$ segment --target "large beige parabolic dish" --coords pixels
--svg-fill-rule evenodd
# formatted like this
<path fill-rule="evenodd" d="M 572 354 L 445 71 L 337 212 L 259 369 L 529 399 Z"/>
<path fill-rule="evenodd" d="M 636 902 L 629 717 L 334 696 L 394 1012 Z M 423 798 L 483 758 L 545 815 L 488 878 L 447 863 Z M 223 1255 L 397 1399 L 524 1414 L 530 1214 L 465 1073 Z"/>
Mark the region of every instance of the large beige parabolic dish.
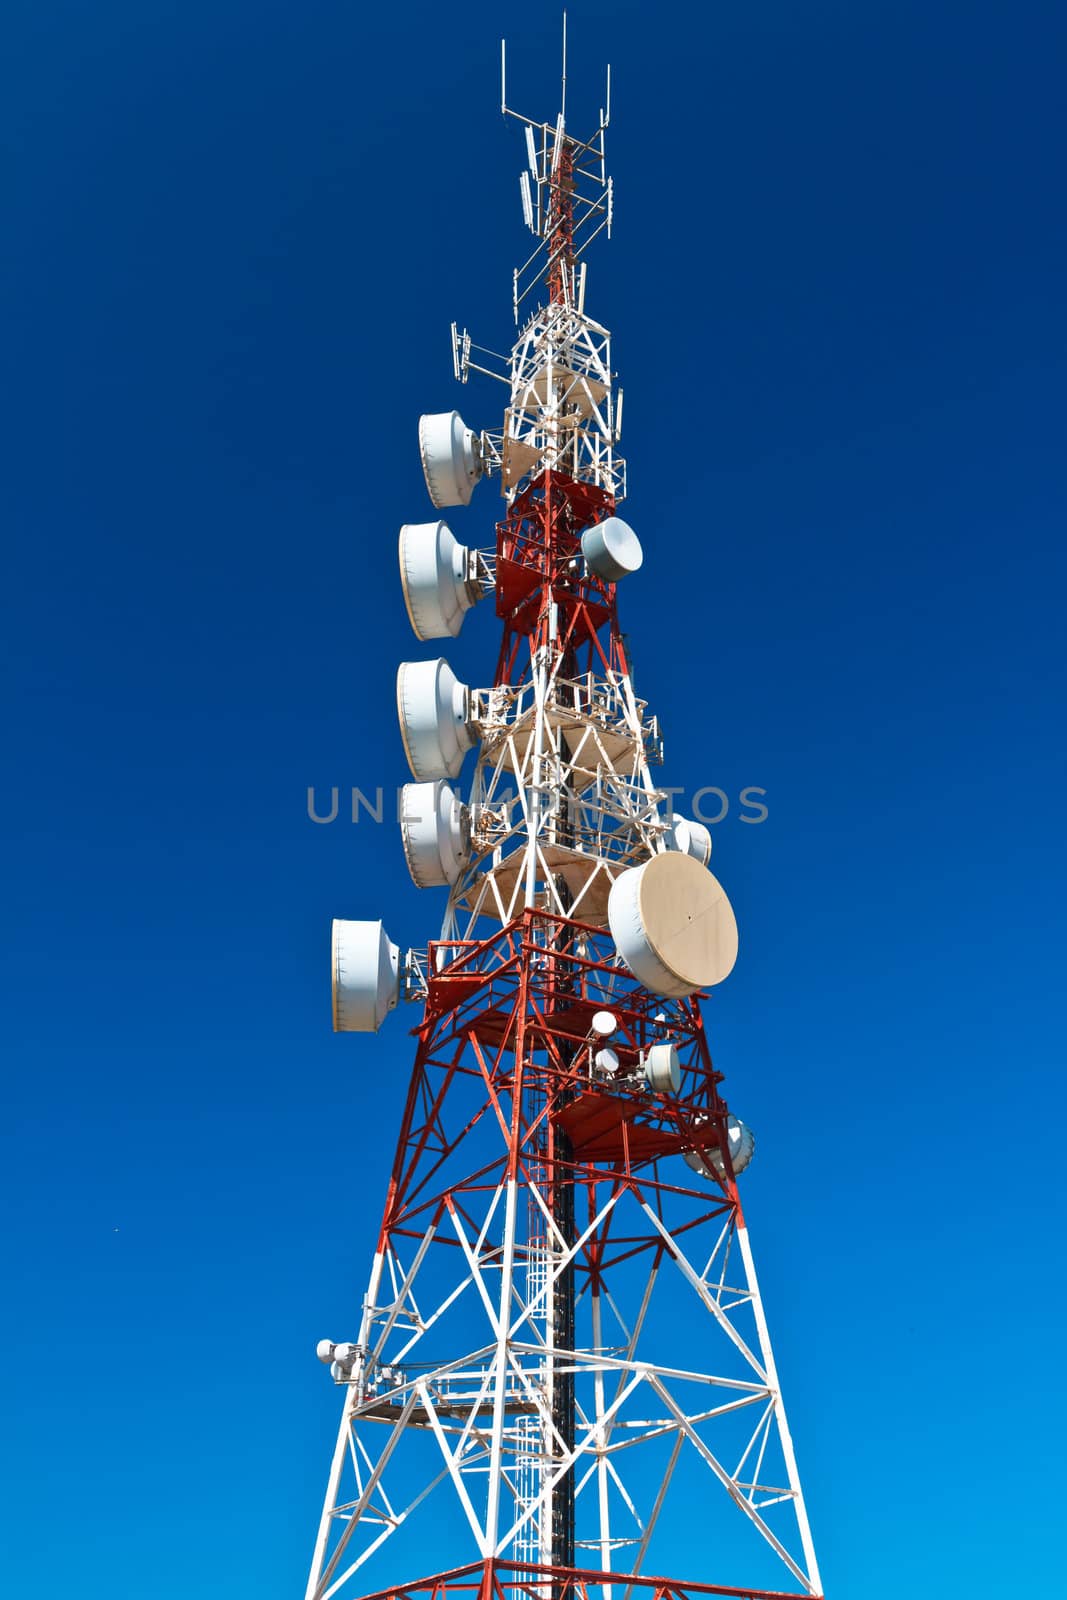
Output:
<path fill-rule="evenodd" d="M 675 851 L 661 853 L 642 865 L 622 873 L 611 888 L 608 906 L 609 926 L 618 951 L 638 981 L 654 993 L 677 999 L 722 982 L 732 970 L 738 953 L 738 931 L 732 907 L 718 880 L 698 861 Z"/>

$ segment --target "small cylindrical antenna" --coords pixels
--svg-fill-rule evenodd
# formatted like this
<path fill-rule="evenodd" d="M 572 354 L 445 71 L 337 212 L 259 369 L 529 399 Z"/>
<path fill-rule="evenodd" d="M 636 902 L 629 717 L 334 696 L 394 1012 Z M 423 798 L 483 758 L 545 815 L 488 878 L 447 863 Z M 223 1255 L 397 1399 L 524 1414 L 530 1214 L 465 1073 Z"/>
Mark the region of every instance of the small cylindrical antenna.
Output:
<path fill-rule="evenodd" d="M 606 71 L 606 107 L 604 121 L 605 128 L 610 124 L 611 108 L 611 66 L 609 62 Z"/>
<path fill-rule="evenodd" d="M 607 214 L 606 218 L 608 239 L 610 240 L 612 227 L 613 215 L 613 180 L 609 177 L 607 184 Z"/>
<path fill-rule="evenodd" d="M 501 39 L 501 114 L 506 116 L 506 40 Z"/>
<path fill-rule="evenodd" d="M 567 63 L 567 14 L 564 10 L 562 22 L 562 70 L 561 93 L 561 115 L 565 113 L 566 103 Z"/>

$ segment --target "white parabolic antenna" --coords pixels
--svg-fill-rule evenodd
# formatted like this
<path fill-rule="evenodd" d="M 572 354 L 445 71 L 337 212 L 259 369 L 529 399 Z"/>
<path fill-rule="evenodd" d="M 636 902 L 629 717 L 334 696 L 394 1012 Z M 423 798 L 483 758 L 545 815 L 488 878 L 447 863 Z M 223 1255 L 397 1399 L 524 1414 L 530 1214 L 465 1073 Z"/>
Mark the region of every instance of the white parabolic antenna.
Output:
<path fill-rule="evenodd" d="M 457 410 L 445 413 L 421 415 L 419 421 L 419 448 L 427 489 L 434 505 L 439 508 L 469 504 L 474 487 L 483 472 L 478 441 L 473 431 L 465 426 Z"/>
<path fill-rule="evenodd" d="M 581 541 L 582 552 L 591 571 L 606 582 L 616 582 L 640 569 L 643 561 L 643 554 L 639 539 L 631 527 L 619 517 L 610 517 L 583 533 Z"/>
<path fill-rule="evenodd" d="M 690 856 L 706 867 L 712 855 L 712 837 L 709 829 L 702 824 L 676 814 L 672 818 L 671 825 L 667 838 L 668 847 Z"/>
<path fill-rule="evenodd" d="M 654 1092 L 663 1093 L 677 1093 L 681 1083 L 680 1059 L 677 1048 L 672 1042 L 666 1041 L 651 1046 L 645 1056 L 643 1064 L 646 1081 Z"/>
<path fill-rule="evenodd" d="M 334 919 L 332 926 L 332 981 L 334 1030 L 375 1032 L 398 1001 L 400 988 L 400 949 L 389 940 L 381 921 L 354 921 Z"/>
<path fill-rule="evenodd" d="M 727 1139 L 731 1164 L 734 1174 L 739 1175 L 749 1164 L 754 1153 L 755 1138 L 751 1129 L 730 1113 L 727 1120 Z M 721 1154 L 718 1149 L 701 1150 L 695 1149 L 684 1153 L 684 1160 L 691 1169 L 707 1177 L 724 1177 L 724 1166 Z"/>
<path fill-rule="evenodd" d="M 440 658 L 433 661 L 400 664 L 397 682 L 398 717 L 406 756 L 413 776 L 421 781 L 458 776 L 465 755 L 474 743 L 469 721 L 470 690 L 457 680 L 447 662 Z"/>
<path fill-rule="evenodd" d="M 400 822 L 405 857 L 413 880 L 418 887 L 435 887 L 454 883 L 459 877 L 470 853 L 470 821 L 468 809 L 444 780 L 404 785 L 401 793 Z"/>
<path fill-rule="evenodd" d="M 421 641 L 458 635 L 466 612 L 477 598 L 469 581 L 470 553 L 467 547 L 458 543 L 445 521 L 403 525 L 399 537 L 399 563 L 405 603 L 413 631 Z"/>
<path fill-rule="evenodd" d="M 654 993 L 678 999 L 724 981 L 734 966 L 738 950 L 738 932 L 734 914 L 724 890 L 713 875 L 691 856 L 666 851 L 641 865 L 623 872 L 615 881 L 609 895 L 608 916 L 611 933 L 620 955 L 637 980 Z"/>

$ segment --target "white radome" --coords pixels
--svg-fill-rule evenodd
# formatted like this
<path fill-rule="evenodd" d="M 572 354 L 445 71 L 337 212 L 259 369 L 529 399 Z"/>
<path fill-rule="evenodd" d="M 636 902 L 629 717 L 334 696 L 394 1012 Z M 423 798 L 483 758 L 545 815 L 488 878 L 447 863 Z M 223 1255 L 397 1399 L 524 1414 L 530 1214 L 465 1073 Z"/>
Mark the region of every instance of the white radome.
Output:
<path fill-rule="evenodd" d="M 402 788 L 400 825 L 405 856 L 412 879 L 418 887 L 437 887 L 452 884 L 458 879 L 470 855 L 470 817 L 468 808 L 443 779 L 430 782 L 407 784 Z"/>
<path fill-rule="evenodd" d="M 477 436 L 463 422 L 457 410 L 445 413 L 421 415 L 419 421 L 419 444 L 421 460 L 428 492 L 433 503 L 438 509 L 469 504 L 474 487 L 484 472 Z"/>
<path fill-rule="evenodd" d="M 632 529 L 623 519 L 612 516 L 597 524 L 583 533 L 581 540 L 582 553 L 590 570 L 605 582 L 617 582 L 640 569 L 643 561 L 643 554 L 639 539 Z"/>
<path fill-rule="evenodd" d="M 702 824 L 676 814 L 671 818 L 671 824 L 666 837 L 668 848 L 691 857 L 704 866 L 708 865 L 712 852 L 712 837 L 709 829 Z"/>
<path fill-rule="evenodd" d="M 727 1137 L 731 1164 L 735 1177 L 746 1169 L 754 1155 L 755 1138 L 751 1129 L 730 1113 L 727 1119 Z M 724 1167 L 721 1152 L 717 1149 L 707 1151 L 695 1149 L 684 1153 L 684 1160 L 691 1169 L 706 1177 L 724 1177 Z"/>
<path fill-rule="evenodd" d="M 658 1093 L 677 1093 L 681 1083 L 680 1061 L 677 1048 L 672 1042 L 666 1041 L 651 1046 L 646 1053 L 642 1062 L 646 1081 L 650 1089 Z"/>
<path fill-rule="evenodd" d="M 399 530 L 399 566 L 406 608 L 413 631 L 421 641 L 459 635 L 467 611 L 478 597 L 470 580 L 471 555 L 467 547 L 458 542 L 444 521 L 406 525 Z"/>
<path fill-rule="evenodd" d="M 469 722 L 470 690 L 458 681 L 446 661 L 440 658 L 433 661 L 402 663 L 398 670 L 397 685 L 398 716 L 406 756 L 413 776 L 421 781 L 458 776 L 465 755 L 474 742 Z"/>
<path fill-rule="evenodd" d="M 354 921 L 334 919 L 332 926 L 332 975 L 333 1025 L 335 1031 L 376 1032 L 387 1015 L 398 1002 L 400 990 L 400 949 L 388 939 L 381 921 Z"/>

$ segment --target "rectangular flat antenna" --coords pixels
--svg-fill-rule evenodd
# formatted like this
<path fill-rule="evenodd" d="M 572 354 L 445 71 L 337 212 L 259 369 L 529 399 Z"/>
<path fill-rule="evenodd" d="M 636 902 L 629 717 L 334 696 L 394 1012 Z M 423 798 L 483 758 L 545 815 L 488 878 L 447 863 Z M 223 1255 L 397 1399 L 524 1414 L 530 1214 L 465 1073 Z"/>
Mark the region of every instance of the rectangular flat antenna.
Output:
<path fill-rule="evenodd" d="M 524 169 L 520 174 L 520 189 L 525 223 L 530 231 L 536 232 L 534 221 L 530 183 L 529 175 Z"/>
<path fill-rule="evenodd" d="M 540 177 L 532 126 L 528 122 L 524 129 L 526 141 L 528 158 L 531 177 L 535 183 L 539 183 Z"/>
<path fill-rule="evenodd" d="M 565 121 L 563 113 L 561 110 L 556 126 L 552 157 L 551 173 L 554 179 L 562 153 Z"/>

